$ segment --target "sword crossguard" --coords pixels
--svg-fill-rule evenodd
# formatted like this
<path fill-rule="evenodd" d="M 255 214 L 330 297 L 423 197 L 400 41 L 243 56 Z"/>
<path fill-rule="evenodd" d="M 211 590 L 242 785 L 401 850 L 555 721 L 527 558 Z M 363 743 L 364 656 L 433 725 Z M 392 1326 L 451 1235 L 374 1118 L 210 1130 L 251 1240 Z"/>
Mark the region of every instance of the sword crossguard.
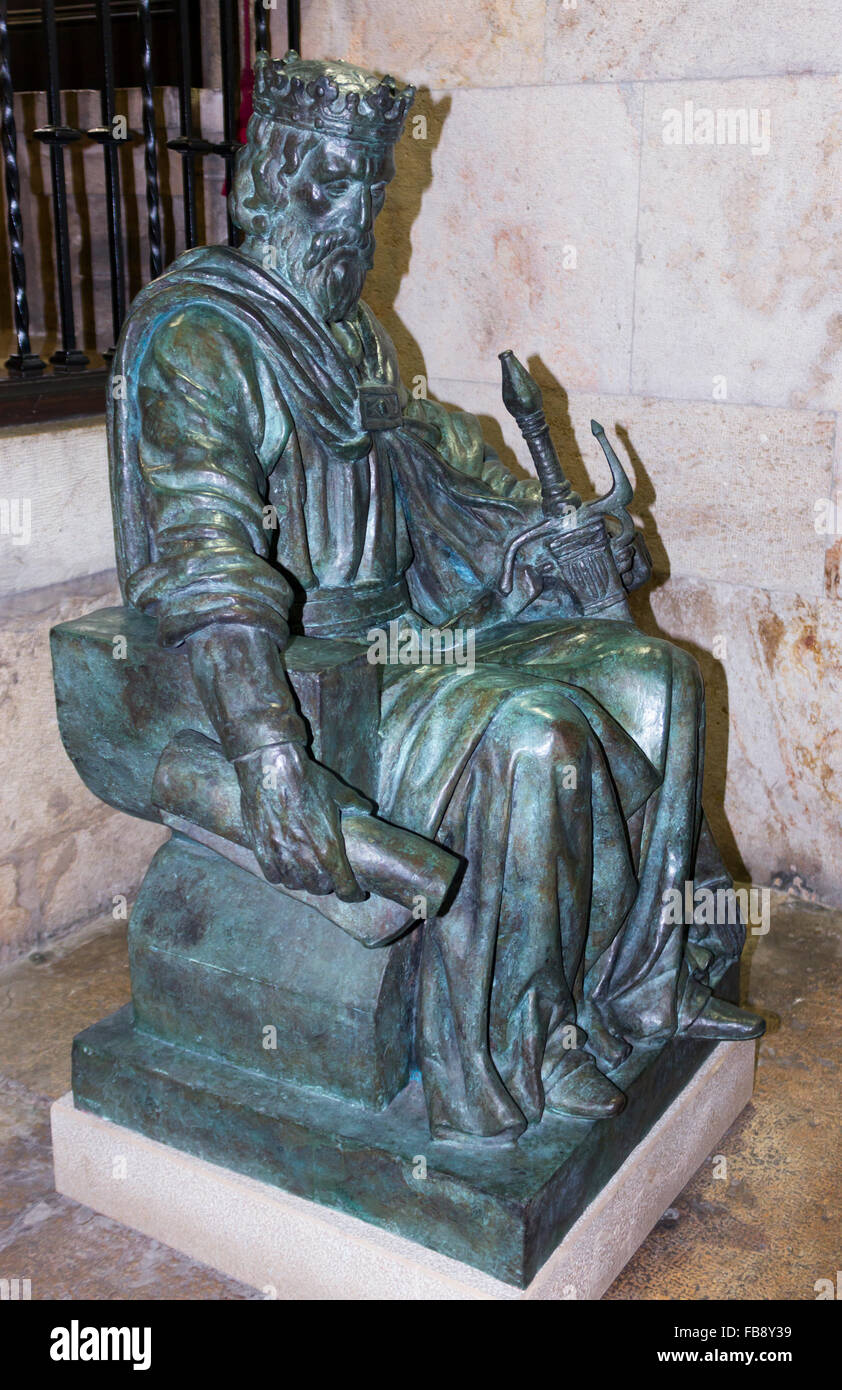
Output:
<path fill-rule="evenodd" d="M 518 551 L 529 542 L 547 537 L 546 547 L 555 562 L 555 580 L 571 593 L 585 613 L 627 612 L 623 585 L 615 562 L 613 548 L 628 545 L 636 531 L 628 506 L 633 497 L 633 487 L 600 422 L 591 420 L 591 429 L 600 444 L 612 474 L 612 487 L 605 496 L 584 504 L 567 480 L 550 435 L 539 385 L 510 349 L 501 354 L 503 405 L 515 419 L 532 457 L 541 489 L 543 520 L 514 536 L 505 549 L 498 591 L 509 596 L 514 586 L 514 570 Z M 610 515 L 620 524 L 619 535 L 609 536 L 606 520 Z"/>

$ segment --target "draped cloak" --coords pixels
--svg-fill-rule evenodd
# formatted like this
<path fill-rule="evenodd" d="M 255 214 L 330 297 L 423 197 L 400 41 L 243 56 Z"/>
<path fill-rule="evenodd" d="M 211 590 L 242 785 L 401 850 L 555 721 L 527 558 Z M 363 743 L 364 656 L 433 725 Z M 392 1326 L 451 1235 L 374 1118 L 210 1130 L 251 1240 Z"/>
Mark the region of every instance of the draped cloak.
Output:
<path fill-rule="evenodd" d="M 686 884 L 729 885 L 700 808 L 705 705 L 698 667 L 689 655 L 622 622 L 583 618 L 555 598 L 530 602 L 516 620 L 479 627 L 475 665 L 386 666 L 380 718 L 379 813 L 453 848 L 467 864 L 455 901 L 440 918 L 423 924 L 416 1048 L 434 1133 L 513 1137 L 551 1105 L 572 1023 L 606 1069 L 600 1038 L 664 1038 L 695 1017 L 742 945 L 740 928 L 713 937 L 674 923 L 663 907 L 667 891 Z M 127 602 L 156 616 L 160 644 L 176 646 L 203 626 L 229 621 L 266 630 L 282 651 L 292 633 L 360 639 L 408 610 L 436 626 L 456 616 L 497 583 L 505 543 L 539 515 L 537 486 L 514 478 L 484 444 L 475 418 L 407 397 L 386 332 L 363 303 L 346 326 L 347 351 L 274 274 L 229 247 L 190 250 L 137 297 L 114 359 L 109 421 L 112 496 L 120 583 Z M 369 382 L 397 391 L 402 417 L 393 428 L 367 430 L 362 423 L 358 388 Z M 255 748 L 288 736 L 270 711 L 248 710 L 242 735 Z"/>

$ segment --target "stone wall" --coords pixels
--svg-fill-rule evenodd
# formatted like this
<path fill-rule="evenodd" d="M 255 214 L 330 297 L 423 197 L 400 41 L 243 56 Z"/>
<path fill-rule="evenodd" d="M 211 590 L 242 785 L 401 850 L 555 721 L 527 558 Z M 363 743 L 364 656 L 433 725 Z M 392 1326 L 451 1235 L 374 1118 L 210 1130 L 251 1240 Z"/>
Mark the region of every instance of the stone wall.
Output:
<path fill-rule="evenodd" d="M 396 339 L 406 377 L 441 400 L 477 411 L 511 464 L 526 466 L 526 453 L 500 403 L 497 352 L 511 346 L 540 379 L 560 451 L 577 490 L 607 487 L 608 472 L 588 426 L 592 415 L 605 425 L 637 480 L 637 508 L 655 559 L 656 581 L 637 605 L 640 623 L 692 649 L 703 665 L 708 691 L 707 809 L 734 870 L 762 883 L 796 874 L 822 900 L 842 904 L 842 587 L 842 460 L 837 423 L 842 400 L 842 51 L 838 0 L 763 0 L 736 6 L 723 0 L 518 0 L 474 0 L 474 4 L 316 1 L 303 5 L 302 46 L 307 53 L 350 58 L 422 87 L 398 160 L 398 177 L 378 227 L 378 252 L 367 296 Z"/>
<path fill-rule="evenodd" d="M 48 637 L 52 625 L 120 601 L 114 571 L 104 425 L 99 421 L 22 433 L 0 431 L 4 500 L 30 505 L 9 515 L 16 535 L 0 535 L 0 743 L 4 751 L 0 798 L 0 961 L 30 949 L 107 910 L 122 914 L 134 895 L 153 852 L 167 835 L 163 829 L 113 811 L 87 791 L 62 748 L 56 722 Z"/>

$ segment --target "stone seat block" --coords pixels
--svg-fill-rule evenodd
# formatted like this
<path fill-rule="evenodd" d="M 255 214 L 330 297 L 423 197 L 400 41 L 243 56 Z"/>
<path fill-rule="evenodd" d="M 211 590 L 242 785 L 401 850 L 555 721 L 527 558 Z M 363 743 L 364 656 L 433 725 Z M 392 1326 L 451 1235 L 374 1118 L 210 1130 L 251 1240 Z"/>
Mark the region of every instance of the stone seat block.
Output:
<path fill-rule="evenodd" d="M 159 1039 L 274 1079 L 316 1088 L 378 1111 L 408 1083 L 412 1057 L 412 1022 L 420 934 L 416 930 L 387 948 L 366 949 L 311 907 L 298 902 L 191 839 L 176 833 L 154 858 L 130 917 L 129 946 L 135 1026 Z"/>
<path fill-rule="evenodd" d="M 390 903 L 341 904 L 329 894 L 320 912 L 184 834 L 176 833 L 152 861 L 132 913 L 129 941 L 135 1027 L 170 1044 L 272 1078 L 320 1090 L 375 1110 L 387 1105 L 409 1079 L 419 936 L 417 929 L 391 945 L 368 949 L 335 923 L 354 911 L 390 921 L 396 910 Z M 154 620 L 130 608 L 107 608 L 52 629 L 51 639 L 59 725 L 65 748 L 88 788 L 109 804 L 140 818 L 162 820 L 152 789 L 161 753 L 184 729 L 215 738 L 195 689 L 185 650 L 159 648 Z M 290 682 L 311 734 L 313 755 L 370 796 L 375 789 L 380 674 L 359 644 L 338 640 L 294 638 L 284 654 Z"/>

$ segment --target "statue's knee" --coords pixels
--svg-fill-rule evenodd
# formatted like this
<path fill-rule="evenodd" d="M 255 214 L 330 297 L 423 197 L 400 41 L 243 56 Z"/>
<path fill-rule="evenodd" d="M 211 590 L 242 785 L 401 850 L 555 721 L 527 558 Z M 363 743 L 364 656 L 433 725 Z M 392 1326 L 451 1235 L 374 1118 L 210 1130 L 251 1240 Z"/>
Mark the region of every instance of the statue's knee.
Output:
<path fill-rule="evenodd" d="M 698 699 L 704 699 L 704 682 L 700 666 L 696 658 L 684 649 L 671 645 L 673 684 L 679 684 Z"/>
<path fill-rule="evenodd" d="M 563 696 L 557 697 L 551 692 L 525 690 L 507 698 L 495 716 L 496 737 L 503 740 L 510 753 L 532 756 L 556 765 L 560 762 L 576 762 L 585 755 L 590 734 L 588 723 L 576 707 Z"/>
<path fill-rule="evenodd" d="M 635 662 L 635 670 L 651 682 L 659 675 L 666 689 L 671 687 L 674 692 L 680 688 L 697 697 L 703 696 L 704 686 L 701 670 L 695 656 L 664 638 L 650 638 L 642 645 Z"/>

